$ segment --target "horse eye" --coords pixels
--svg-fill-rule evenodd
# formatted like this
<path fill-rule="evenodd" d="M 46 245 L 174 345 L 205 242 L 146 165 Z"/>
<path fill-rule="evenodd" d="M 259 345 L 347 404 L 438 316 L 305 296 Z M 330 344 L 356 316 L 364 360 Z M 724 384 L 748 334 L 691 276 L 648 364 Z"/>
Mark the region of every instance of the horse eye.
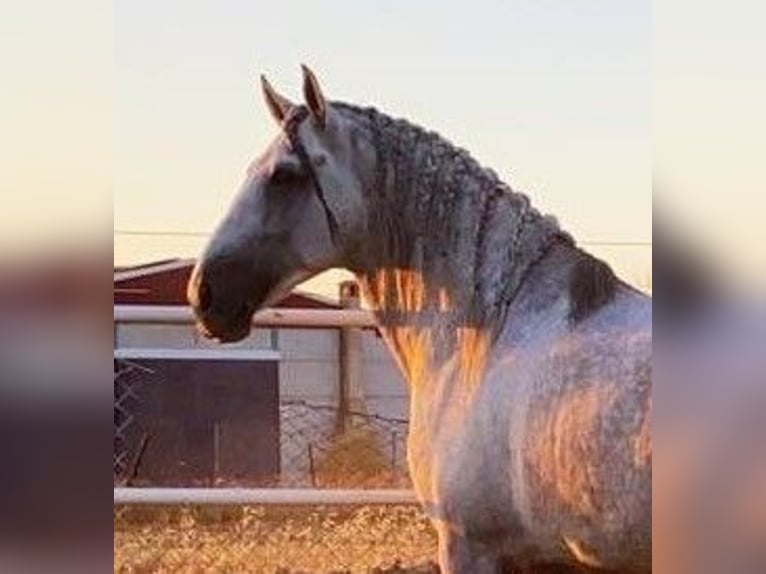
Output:
<path fill-rule="evenodd" d="M 297 167 L 285 165 L 282 165 L 277 167 L 270 177 L 270 182 L 276 185 L 281 185 L 297 181 L 303 178 L 303 172 Z"/>

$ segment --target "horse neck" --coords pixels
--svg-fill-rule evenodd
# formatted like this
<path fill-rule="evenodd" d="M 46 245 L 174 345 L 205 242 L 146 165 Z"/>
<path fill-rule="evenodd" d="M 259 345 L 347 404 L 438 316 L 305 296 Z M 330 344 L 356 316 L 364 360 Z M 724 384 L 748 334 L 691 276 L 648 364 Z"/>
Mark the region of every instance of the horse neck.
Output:
<path fill-rule="evenodd" d="M 504 317 L 504 310 L 513 298 L 529 268 L 543 256 L 557 238 L 565 238 L 554 221 L 543 217 L 531 207 L 526 197 L 514 192 L 491 172 L 482 168 L 466 153 L 442 139 L 403 122 L 389 122 L 376 134 L 378 155 L 378 179 L 368 198 L 371 214 L 366 243 L 361 251 L 363 262 L 354 269 L 367 302 L 375 312 L 385 337 L 409 380 L 414 381 L 423 378 L 425 372 L 455 356 L 473 372 L 478 372 L 478 365 L 471 364 L 484 355 Z"/>

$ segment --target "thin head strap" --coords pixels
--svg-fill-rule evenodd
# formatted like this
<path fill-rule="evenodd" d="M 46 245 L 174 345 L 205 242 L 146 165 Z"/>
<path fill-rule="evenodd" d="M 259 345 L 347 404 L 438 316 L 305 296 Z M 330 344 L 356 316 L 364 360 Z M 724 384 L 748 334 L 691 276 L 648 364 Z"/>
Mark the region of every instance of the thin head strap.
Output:
<path fill-rule="evenodd" d="M 339 226 L 336 217 L 328 205 L 324 191 L 314 169 L 308 153 L 303 144 L 298 137 L 297 129 L 302 120 L 308 117 L 309 113 L 306 107 L 299 107 L 287 117 L 284 123 L 284 130 L 293 150 L 296 154 L 302 166 L 308 173 L 316 192 L 318 198 L 324 210 L 327 219 L 330 232 L 331 240 L 335 243 L 339 235 Z"/>

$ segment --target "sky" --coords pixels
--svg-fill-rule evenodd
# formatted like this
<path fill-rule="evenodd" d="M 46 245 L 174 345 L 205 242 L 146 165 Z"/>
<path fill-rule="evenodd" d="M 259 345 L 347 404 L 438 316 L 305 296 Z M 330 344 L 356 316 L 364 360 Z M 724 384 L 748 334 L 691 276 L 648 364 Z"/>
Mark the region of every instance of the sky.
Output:
<path fill-rule="evenodd" d="M 375 106 L 393 116 L 404 117 L 441 133 L 500 174 L 513 188 L 527 193 L 539 210 L 557 215 L 563 226 L 595 253 L 608 259 L 631 282 L 647 287 L 651 279 L 652 166 L 651 121 L 651 10 L 649 1 L 618 3 L 598 1 L 460 2 L 358 2 L 335 0 L 314 3 L 287 1 L 266 3 L 247 1 L 212 2 L 117 0 L 114 9 L 114 263 L 128 264 L 179 256 L 194 256 L 229 204 L 244 175 L 245 168 L 277 133 L 257 90 L 257 76 L 264 72 L 278 89 L 296 100 L 300 93 L 300 62 L 313 67 L 328 98 Z M 334 278 L 312 283 L 313 288 L 332 292 Z"/>

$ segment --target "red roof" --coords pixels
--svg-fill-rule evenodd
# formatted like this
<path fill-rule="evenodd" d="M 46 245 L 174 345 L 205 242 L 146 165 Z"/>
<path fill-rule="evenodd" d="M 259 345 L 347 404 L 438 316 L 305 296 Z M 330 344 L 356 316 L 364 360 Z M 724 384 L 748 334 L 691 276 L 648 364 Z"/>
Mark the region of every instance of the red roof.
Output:
<path fill-rule="evenodd" d="M 131 305 L 187 305 L 186 294 L 186 287 L 195 262 L 195 259 L 171 259 L 130 267 L 116 268 L 114 274 L 114 304 Z M 339 304 L 321 296 L 295 290 L 273 307 L 340 309 Z"/>

